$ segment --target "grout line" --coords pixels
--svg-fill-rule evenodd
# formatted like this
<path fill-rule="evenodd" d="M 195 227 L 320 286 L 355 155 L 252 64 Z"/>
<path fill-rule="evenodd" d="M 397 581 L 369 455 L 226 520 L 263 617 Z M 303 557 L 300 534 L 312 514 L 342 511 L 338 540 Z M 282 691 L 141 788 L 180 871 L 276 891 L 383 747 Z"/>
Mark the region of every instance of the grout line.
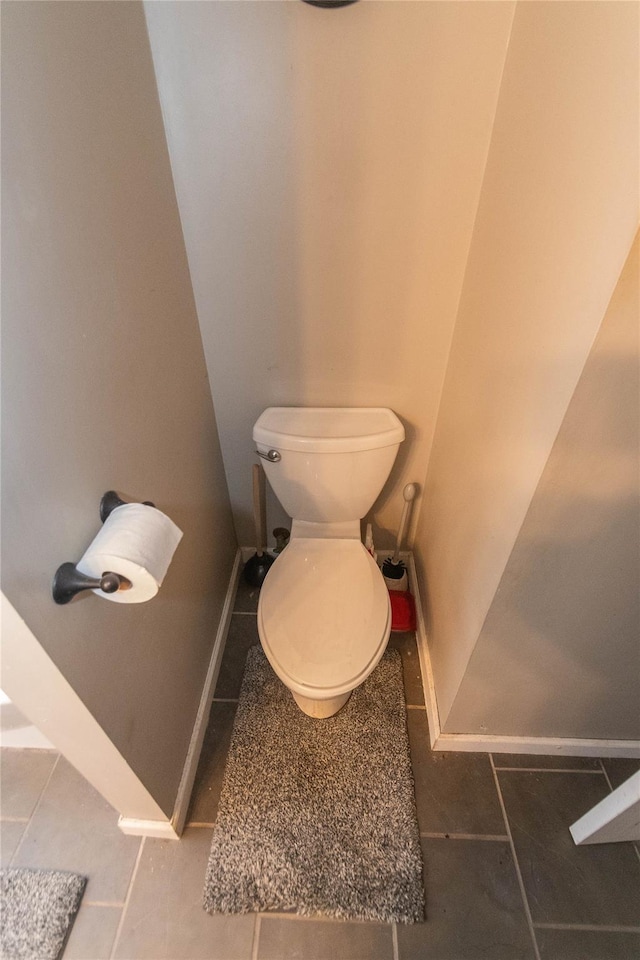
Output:
<path fill-rule="evenodd" d="M 251 960 L 257 960 L 258 956 L 260 929 L 261 916 L 258 912 L 255 917 L 253 937 L 251 956 Z"/>
<path fill-rule="evenodd" d="M 212 823 L 206 822 L 196 822 L 190 821 L 185 824 L 185 828 L 209 828 L 211 829 L 215 827 L 215 823 L 211 822 Z"/>
<path fill-rule="evenodd" d="M 257 616 L 257 611 L 234 611 L 236 610 L 232 611 L 232 616 L 239 615 L 253 616 Z"/>
<path fill-rule="evenodd" d="M 408 709 L 415 710 L 419 710 L 426 711 L 426 706 L 424 705 L 405 704 L 406 708 Z"/>
<path fill-rule="evenodd" d="M 533 945 L 536 960 L 541 960 L 534 927 L 523 880 L 509 823 L 496 769 L 493 760 L 493 756 L 489 754 L 490 762 L 499 801 L 501 807 L 506 830 L 507 832 L 515 869 L 520 889 L 527 922 Z"/>
<path fill-rule="evenodd" d="M 435 839 L 468 840 L 474 840 L 497 842 L 509 842 L 509 835 L 478 835 L 472 834 L 450 833 L 420 832 L 420 837 Z"/>
<path fill-rule="evenodd" d="M 0 816 L 0 823 L 29 823 L 30 817 L 10 817 Z"/>
<path fill-rule="evenodd" d="M 397 926 L 396 922 L 391 922 L 392 938 L 392 952 L 393 960 L 399 960 L 399 951 L 397 930 Z"/>
<path fill-rule="evenodd" d="M 124 924 L 126 914 L 132 894 L 133 885 L 136 878 L 139 867 L 146 838 L 144 835 L 141 839 L 128 888 L 125 898 L 119 923 L 109 957 L 113 960 L 118 946 Z"/>
<path fill-rule="evenodd" d="M 613 786 L 610 779 L 605 767 L 602 759 L 599 760 L 602 772 L 606 779 L 608 785 L 611 792 L 613 792 Z"/>
<path fill-rule="evenodd" d="M 578 931 L 610 932 L 631 933 L 640 933 L 640 926 L 608 925 L 582 924 L 544 923 L 534 923 L 535 929 L 544 929 Z"/>
<path fill-rule="evenodd" d="M 336 918 L 321 915 L 305 914 L 299 914 L 295 912 L 271 910 L 260 912 L 260 917 L 268 919 L 272 918 L 277 919 L 291 920 L 310 921 L 316 920 L 321 921 L 335 921 Z"/>
<path fill-rule="evenodd" d="M 23 832 L 10 860 L 10 866 L 14 863 L 16 857 L 21 848 L 27 833 L 28 833 L 30 824 L 33 818 L 39 809 L 45 792 L 57 767 L 61 755 L 58 754 L 47 779 L 41 791 L 37 801 L 27 822 L 27 826 Z"/>
<path fill-rule="evenodd" d="M 557 773 L 563 773 L 596 775 L 601 776 L 604 771 L 594 768 L 590 769 L 578 768 L 560 768 L 554 767 L 550 768 L 542 767 L 505 767 L 495 766 L 496 770 L 512 772 L 534 772 Z"/>
<path fill-rule="evenodd" d="M 370 920 L 353 918 L 343 922 L 342 918 L 324 914 L 317 913 L 309 914 L 301 914 L 294 912 L 284 912 L 276 910 L 260 911 L 260 919 L 275 919 L 291 921 L 310 922 L 333 924 L 347 922 L 354 925 L 359 924 L 365 926 L 371 923 L 377 923 L 387 926 L 391 925 L 392 921 L 376 920 L 372 921 Z"/>

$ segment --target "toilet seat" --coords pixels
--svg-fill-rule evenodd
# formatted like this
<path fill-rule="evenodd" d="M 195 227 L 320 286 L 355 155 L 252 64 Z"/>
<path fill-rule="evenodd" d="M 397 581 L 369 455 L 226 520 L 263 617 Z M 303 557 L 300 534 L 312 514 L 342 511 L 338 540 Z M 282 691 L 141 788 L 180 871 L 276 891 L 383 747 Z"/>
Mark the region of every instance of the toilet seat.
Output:
<path fill-rule="evenodd" d="M 271 568 L 261 589 L 258 607 L 258 630 L 263 649 L 275 672 L 289 689 L 305 697 L 320 700 L 336 697 L 355 689 L 375 667 L 385 650 L 390 633 L 391 613 L 388 591 L 375 560 L 357 539 L 316 539 L 294 538 Z"/>

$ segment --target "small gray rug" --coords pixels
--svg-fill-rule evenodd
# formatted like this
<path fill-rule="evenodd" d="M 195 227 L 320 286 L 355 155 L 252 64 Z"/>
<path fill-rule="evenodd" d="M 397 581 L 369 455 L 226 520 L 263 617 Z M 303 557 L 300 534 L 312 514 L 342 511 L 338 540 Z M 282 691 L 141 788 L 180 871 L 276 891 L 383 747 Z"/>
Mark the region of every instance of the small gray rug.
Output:
<path fill-rule="evenodd" d="M 401 658 L 397 651 L 387 650 L 378 666 L 335 717 L 319 721 L 302 714 L 288 691 L 272 671 L 260 646 L 249 651 L 223 784 L 205 884 L 204 908 L 211 913 L 238 913 L 279 910 L 349 919 L 413 922 L 424 920 L 422 863 L 406 724 Z"/>
<path fill-rule="evenodd" d="M 56 960 L 62 949 L 80 903 L 86 883 L 86 878 L 72 873 L 21 868 L 8 868 L 0 871 L 0 891 L 2 906 L 0 925 L 0 949 L 3 960 Z"/>

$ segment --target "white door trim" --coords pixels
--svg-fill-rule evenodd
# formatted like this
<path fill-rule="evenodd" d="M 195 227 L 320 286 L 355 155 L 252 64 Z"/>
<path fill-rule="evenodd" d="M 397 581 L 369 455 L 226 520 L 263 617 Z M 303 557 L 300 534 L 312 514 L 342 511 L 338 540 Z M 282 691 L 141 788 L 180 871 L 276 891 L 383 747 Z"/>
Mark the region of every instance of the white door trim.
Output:
<path fill-rule="evenodd" d="M 631 841 L 640 841 L 640 770 L 586 813 L 569 828 L 576 845 Z"/>
<path fill-rule="evenodd" d="M 0 685 L 21 712 L 25 714 L 99 793 L 118 811 L 127 817 L 158 821 L 171 825 L 169 819 L 45 651 L 3 592 L 0 613 L 2 630 L 0 647 L 2 672 Z"/>

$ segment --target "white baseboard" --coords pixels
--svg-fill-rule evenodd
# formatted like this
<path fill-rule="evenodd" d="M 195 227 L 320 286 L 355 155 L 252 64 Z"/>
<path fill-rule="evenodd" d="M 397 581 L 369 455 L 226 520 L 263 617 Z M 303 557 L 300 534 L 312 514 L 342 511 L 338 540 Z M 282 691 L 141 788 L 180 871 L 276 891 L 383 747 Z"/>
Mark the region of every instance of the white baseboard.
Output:
<path fill-rule="evenodd" d="M 186 819 L 209 716 L 212 701 L 229 628 L 242 565 L 242 553 L 240 547 L 236 553 L 206 676 L 199 706 L 171 821 L 171 826 L 177 838 L 182 834 Z M 158 834 L 148 833 L 150 837 Z"/>
<path fill-rule="evenodd" d="M 432 749 L 440 751 L 462 751 L 556 756 L 579 756 L 601 758 L 623 758 L 640 759 L 640 741 L 572 738 L 552 738 L 516 736 L 500 736 L 465 734 L 446 734 L 440 733 L 432 745 Z"/>
<path fill-rule="evenodd" d="M 412 551 L 402 557 L 407 567 L 409 583 L 409 589 L 414 598 L 416 613 L 416 639 L 418 650 L 431 746 L 434 750 L 437 737 L 440 732 L 440 725 L 435 686 L 428 645 L 427 634 L 414 557 Z"/>
<path fill-rule="evenodd" d="M 626 740 L 565 738 L 485 735 L 460 733 L 448 734 L 441 731 L 436 691 L 429 651 L 428 637 L 421 602 L 413 553 L 401 554 L 408 567 L 410 589 L 415 599 L 417 624 L 416 636 L 422 675 L 426 709 L 432 749 L 438 751 L 454 751 L 595 757 L 640 758 L 640 741 Z"/>
<path fill-rule="evenodd" d="M 158 820 L 146 820 L 131 818 L 127 818 L 120 816 L 118 820 L 118 826 L 121 831 L 128 835 L 150 837 L 162 839 L 178 840 L 180 837 L 169 820 L 164 821 Z"/>
<path fill-rule="evenodd" d="M 216 684 L 229 627 L 242 564 L 242 553 L 240 547 L 236 553 L 214 642 L 186 759 L 171 820 L 149 820 L 120 817 L 118 823 L 119 827 L 125 834 L 175 840 L 179 839 L 184 829 L 196 774 L 208 721 L 211 704 Z"/>

